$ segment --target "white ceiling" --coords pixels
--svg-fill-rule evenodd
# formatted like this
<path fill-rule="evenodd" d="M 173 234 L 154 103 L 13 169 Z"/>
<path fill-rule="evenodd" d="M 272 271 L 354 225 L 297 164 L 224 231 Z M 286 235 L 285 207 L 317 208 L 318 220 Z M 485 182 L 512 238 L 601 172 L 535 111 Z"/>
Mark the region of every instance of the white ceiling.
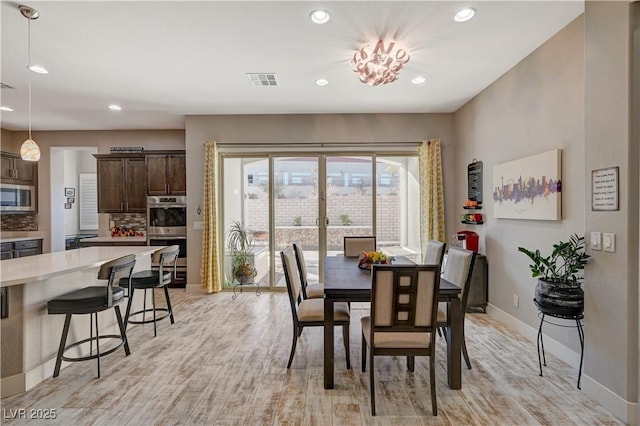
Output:
<path fill-rule="evenodd" d="M 24 131 L 27 127 L 27 21 L 16 8 L 20 3 L 36 8 L 42 16 L 31 23 L 32 63 L 43 65 L 51 72 L 47 75 L 32 74 L 32 129 L 37 130 L 126 129 L 184 129 L 184 115 L 307 113 L 417 113 L 454 112 L 584 11 L 583 1 L 387 1 L 337 2 L 315 1 L 258 2 L 174 1 L 30 1 L 23 3 L 1 0 L 1 81 L 14 89 L 1 89 L 0 105 L 12 107 L 14 112 L 1 112 L 1 128 Z M 372 88 L 360 82 L 348 63 L 355 48 L 379 38 L 394 39 L 406 47 L 412 57 L 396 82 Z M 245 74 L 251 72 L 276 72 L 279 87 L 253 87 Z M 478 11 L 474 20 L 461 24 L 453 22 L 453 14 L 464 6 L 472 6 Z M 307 18 L 311 10 L 322 7 L 331 13 L 330 22 L 316 26 Z M 428 82 L 418 86 L 411 84 L 411 78 L 424 74 Z M 106 108 L 111 103 L 121 104 L 123 111 L 113 112 Z M 319 87 L 314 81 L 321 77 L 329 80 L 329 86 Z"/>

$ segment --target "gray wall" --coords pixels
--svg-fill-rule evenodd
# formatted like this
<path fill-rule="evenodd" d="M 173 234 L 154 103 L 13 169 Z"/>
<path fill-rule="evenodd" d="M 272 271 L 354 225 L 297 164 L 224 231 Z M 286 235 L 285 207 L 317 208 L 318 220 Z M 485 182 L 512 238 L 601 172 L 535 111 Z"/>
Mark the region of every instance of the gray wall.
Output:
<path fill-rule="evenodd" d="M 636 109 L 632 110 L 631 71 L 631 35 L 638 25 L 633 19 L 632 8 L 639 6 L 625 2 L 586 2 L 586 12 L 455 113 L 455 192 L 462 203 L 466 189 L 465 170 L 472 157 L 484 161 L 484 199 L 490 199 L 493 167 L 497 164 L 556 148 L 563 150 L 562 172 L 563 186 L 562 221 L 541 221 L 497 219 L 493 217 L 491 201 L 483 211 L 487 217 L 484 226 L 471 228 L 481 234 L 481 251 L 486 252 L 490 266 L 490 301 L 492 312 L 521 330 L 533 332 L 539 321 L 532 303 L 535 281 L 529 274 L 527 257 L 517 252 L 518 246 L 548 250 L 552 244 L 575 232 L 588 235 L 592 231 L 616 233 L 616 253 L 588 251 L 593 257 L 586 270 L 585 287 L 586 342 L 583 389 L 625 421 L 633 423 L 637 420 L 635 403 L 638 398 L 638 201 L 638 126 L 637 113 L 638 95 L 636 89 Z M 591 212 L 591 170 L 611 166 L 620 166 L 620 210 L 615 212 Z M 577 353 L 580 349 L 575 329 L 547 327 L 544 333 Z M 519 295 L 520 308 L 513 307 L 513 295 Z M 459 211 L 448 212 L 450 222 Z M 639 81 L 636 67 L 635 82 Z"/>
<path fill-rule="evenodd" d="M 638 180 L 638 88 L 635 86 L 635 100 L 631 87 L 638 84 L 638 45 L 635 46 L 636 63 L 633 69 L 633 33 L 638 44 L 638 3 L 586 1 L 585 16 L 585 37 L 586 139 L 585 179 L 590 179 L 591 170 L 614 166 L 619 166 L 619 211 L 609 212 L 591 211 L 589 187 L 586 196 L 586 231 L 613 232 L 616 236 L 616 253 L 594 252 L 585 285 L 587 341 L 586 366 L 589 377 L 628 401 L 637 402 L 638 392 L 638 198 L 640 191 Z"/>
<path fill-rule="evenodd" d="M 452 114 L 335 114 L 301 115 L 194 116 L 186 117 L 186 128 L 188 221 L 188 285 L 200 286 L 202 231 L 194 230 L 193 222 L 203 220 L 196 213 L 197 207 L 202 205 L 204 168 L 203 163 L 205 141 L 215 141 L 222 143 L 294 143 L 303 145 L 306 143 L 341 142 L 353 144 L 371 142 L 400 142 L 419 141 L 431 138 L 440 138 L 445 146 L 443 150 L 443 170 L 448 170 L 453 159 L 451 143 L 453 134 Z M 447 195 L 453 192 L 452 179 L 445 175 L 445 196 L 446 210 L 453 210 L 455 200 Z M 447 235 L 455 230 L 447 226 Z"/>

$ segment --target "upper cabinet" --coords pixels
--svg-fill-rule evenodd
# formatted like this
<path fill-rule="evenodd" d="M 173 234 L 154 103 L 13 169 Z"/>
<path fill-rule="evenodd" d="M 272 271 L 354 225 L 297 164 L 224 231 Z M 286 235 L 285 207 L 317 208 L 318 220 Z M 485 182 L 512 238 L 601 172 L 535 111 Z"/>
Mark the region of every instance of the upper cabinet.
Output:
<path fill-rule="evenodd" d="M 33 186 L 37 186 L 37 162 L 28 161 L 22 160 L 20 156 L 16 154 L 2 152 L 0 156 L 1 160 L 1 181 L 4 183 L 12 183 Z"/>
<path fill-rule="evenodd" d="M 142 213 L 146 212 L 146 167 L 144 155 L 95 155 L 97 161 L 98 213 L 107 213 L 136 212 Z"/>
<path fill-rule="evenodd" d="M 184 153 L 177 153 L 175 154 L 155 154 L 146 156 L 147 168 L 147 195 L 186 195 L 186 162 Z"/>

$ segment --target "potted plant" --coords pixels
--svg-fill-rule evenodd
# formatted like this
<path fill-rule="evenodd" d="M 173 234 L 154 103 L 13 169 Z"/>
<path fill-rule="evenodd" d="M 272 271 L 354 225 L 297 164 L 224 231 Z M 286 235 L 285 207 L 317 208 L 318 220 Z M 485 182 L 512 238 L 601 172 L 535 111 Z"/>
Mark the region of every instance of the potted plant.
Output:
<path fill-rule="evenodd" d="M 538 249 L 534 251 L 518 246 L 518 250 L 528 256 L 533 263 L 529 265 L 533 277 L 539 279 L 536 286 L 534 302 L 543 313 L 554 315 L 574 317 L 584 313 L 584 292 L 580 285 L 584 278 L 582 274 L 590 256 L 585 253 L 585 238 L 573 233 L 568 241 L 561 241 L 553 245 L 551 255 L 544 257 Z"/>
<path fill-rule="evenodd" d="M 342 214 L 340 215 L 340 219 L 341 221 L 343 226 L 348 226 L 352 224 L 352 222 L 348 214 Z"/>
<path fill-rule="evenodd" d="M 227 239 L 226 237 L 227 248 L 231 257 L 231 268 L 233 276 L 239 284 L 245 284 L 250 283 L 257 274 L 257 271 L 254 265 L 253 248 L 253 234 L 251 230 L 246 227 L 239 221 L 233 221 L 230 225 L 227 231 Z"/>

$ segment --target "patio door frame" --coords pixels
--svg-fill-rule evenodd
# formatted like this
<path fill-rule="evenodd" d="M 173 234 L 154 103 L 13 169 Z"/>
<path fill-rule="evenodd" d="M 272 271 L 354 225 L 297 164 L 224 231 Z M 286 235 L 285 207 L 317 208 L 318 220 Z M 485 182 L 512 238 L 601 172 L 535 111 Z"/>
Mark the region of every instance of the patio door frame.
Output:
<path fill-rule="evenodd" d="M 292 146 L 283 145 L 261 144 L 255 146 L 220 143 L 218 180 L 221 184 L 218 196 L 218 204 L 220 208 L 220 222 L 218 235 L 219 253 L 224 257 L 225 238 L 224 207 L 224 158 L 252 158 L 267 159 L 268 163 L 269 183 L 268 189 L 269 223 L 269 283 L 268 290 L 273 291 L 285 291 L 286 287 L 276 287 L 276 262 L 280 260 L 276 250 L 275 228 L 274 183 L 274 162 L 276 158 L 293 156 L 318 158 L 318 189 L 319 277 L 321 283 L 324 279 L 323 263 L 327 250 L 327 171 L 326 164 L 327 157 L 369 157 L 371 161 L 371 173 L 372 178 L 371 189 L 372 234 L 376 235 L 377 218 L 376 207 L 377 179 L 377 157 L 403 157 L 416 156 L 418 143 L 404 144 L 396 148 L 393 143 L 383 144 L 364 145 L 341 150 L 330 144 L 307 146 L 300 144 Z M 220 268 L 220 280 L 224 283 L 224 268 Z M 328 150 L 326 145 L 331 146 Z"/>

